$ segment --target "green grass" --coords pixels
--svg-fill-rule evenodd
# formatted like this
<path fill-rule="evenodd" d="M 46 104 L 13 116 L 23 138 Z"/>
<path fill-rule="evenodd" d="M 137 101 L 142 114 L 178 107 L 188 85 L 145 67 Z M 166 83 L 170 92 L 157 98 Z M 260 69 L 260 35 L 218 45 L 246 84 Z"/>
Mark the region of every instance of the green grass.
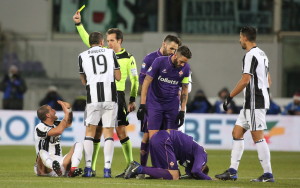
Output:
<path fill-rule="evenodd" d="M 97 171 L 98 178 L 84 178 L 80 177 L 72 178 L 61 177 L 57 178 L 51 177 L 38 177 L 33 174 L 33 166 L 35 159 L 35 152 L 33 146 L 0 146 L 0 188 L 13 187 L 32 188 L 36 187 L 41 188 L 47 187 L 56 188 L 74 188 L 78 187 L 83 188 L 88 187 L 99 188 L 120 187 L 124 188 L 131 187 L 163 187 L 167 188 L 172 187 L 292 187 L 300 187 L 300 152 L 271 152 L 273 173 L 276 181 L 275 183 L 257 183 L 249 182 L 249 179 L 256 178 L 262 174 L 262 169 L 257 158 L 257 151 L 245 151 L 239 169 L 239 176 L 237 181 L 210 181 L 188 180 L 171 181 L 163 180 L 146 180 L 128 179 L 130 180 L 111 178 L 113 179 L 106 179 L 102 178 L 103 160 L 103 155 L 102 150 L 98 158 Z M 214 177 L 215 174 L 221 173 L 228 168 L 230 159 L 230 151 L 214 150 L 208 150 L 208 164 L 210 168 L 209 176 Z M 116 148 L 115 151 L 112 169 L 112 173 L 114 176 L 123 171 L 125 167 L 124 157 L 121 148 Z M 139 150 L 134 148 L 134 158 L 139 162 Z M 62 149 L 65 153 L 70 149 L 66 147 Z M 82 161 L 80 166 L 84 167 L 84 161 Z"/>

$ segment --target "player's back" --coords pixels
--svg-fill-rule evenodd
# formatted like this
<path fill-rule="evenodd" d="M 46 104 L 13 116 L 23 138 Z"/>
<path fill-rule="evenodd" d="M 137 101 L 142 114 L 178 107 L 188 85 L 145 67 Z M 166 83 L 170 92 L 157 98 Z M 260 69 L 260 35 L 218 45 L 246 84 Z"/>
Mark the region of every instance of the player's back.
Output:
<path fill-rule="evenodd" d="M 268 58 L 264 52 L 264 51 L 257 47 L 250 51 L 249 50 L 249 55 L 251 55 L 256 58 L 257 62 L 257 65 L 253 65 L 256 66 L 256 70 L 254 74 L 256 74 L 258 79 L 258 88 L 269 88 L 268 80 L 267 77 L 269 65 L 269 61 Z"/>
<path fill-rule="evenodd" d="M 175 130 L 171 130 L 170 133 L 170 137 L 172 141 L 174 149 L 174 151 L 178 160 L 182 158 L 186 158 L 188 154 L 189 155 L 192 155 L 193 149 L 193 143 L 194 141 L 192 137 L 188 135 L 183 133 L 180 131 Z"/>
<path fill-rule="evenodd" d="M 170 138 L 173 144 L 174 152 L 175 154 L 177 159 L 182 166 L 184 162 L 185 163 L 193 163 L 193 162 L 195 159 L 195 155 L 201 155 L 203 158 L 203 160 L 207 160 L 207 155 L 203 147 L 200 145 L 195 141 L 194 141 L 193 137 L 190 136 L 177 130 L 170 130 Z"/>
<path fill-rule="evenodd" d="M 99 102 L 110 101 L 116 101 L 116 87 L 114 75 L 114 70 L 120 68 L 115 55 L 112 49 L 103 48 L 98 46 L 95 46 L 83 52 L 79 56 L 79 65 L 80 73 L 84 73 L 86 75 L 87 103 Z"/>
<path fill-rule="evenodd" d="M 252 76 L 250 82 L 250 84 L 246 87 L 244 91 L 245 95 L 245 108 L 250 110 L 250 106 L 255 106 L 256 109 L 265 109 L 269 108 L 270 101 L 269 100 L 269 90 L 268 92 L 269 85 L 268 81 L 269 63 L 268 57 L 266 55 L 260 48 L 256 47 L 254 47 L 245 55 L 243 68 L 243 72 L 245 72 L 249 69 L 249 72 Z"/>
<path fill-rule="evenodd" d="M 97 46 L 89 49 L 80 54 L 80 56 L 82 60 L 82 68 L 84 69 L 84 73 L 86 74 L 87 85 L 91 85 L 96 83 L 99 82 L 113 82 L 114 80 L 114 67 L 113 50 Z"/>

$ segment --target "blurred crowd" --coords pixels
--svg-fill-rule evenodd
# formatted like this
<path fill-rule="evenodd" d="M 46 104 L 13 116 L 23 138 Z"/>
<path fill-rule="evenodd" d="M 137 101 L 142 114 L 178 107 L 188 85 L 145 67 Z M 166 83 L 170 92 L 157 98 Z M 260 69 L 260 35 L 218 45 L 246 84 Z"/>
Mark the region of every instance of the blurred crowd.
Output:
<path fill-rule="evenodd" d="M 232 114 L 237 114 L 239 113 L 242 106 L 237 106 L 233 99 L 228 106 L 228 110 L 226 113 L 223 108 L 223 103 L 228 95 L 229 95 L 229 91 L 227 88 L 223 88 L 217 94 L 218 98 L 213 105 L 207 98 L 204 91 L 200 89 L 196 93 L 192 100 L 188 103 L 187 108 L 187 112 L 190 113 L 203 113 Z M 300 91 L 296 91 L 293 96 L 293 98 L 291 102 L 284 106 L 281 106 L 276 103 L 271 97 L 270 101 L 270 107 L 266 114 L 268 114 L 277 115 L 275 114 L 290 115 L 300 115 Z"/>
<path fill-rule="evenodd" d="M 8 69 L 7 74 L 5 74 L 1 81 L 0 86 L 0 91 L 3 92 L 2 109 L 13 110 L 22 110 L 24 102 L 24 96 L 27 90 L 27 86 L 25 80 L 20 73 L 19 68 L 15 65 L 11 65 Z M 187 106 L 187 113 L 202 113 L 233 114 L 238 114 L 242 106 L 237 106 L 233 99 L 229 105 L 226 113 L 223 108 L 223 103 L 226 98 L 229 94 L 229 90 L 226 88 L 222 88 L 217 94 L 218 99 L 212 104 L 208 99 L 203 90 L 198 90 L 195 94 L 193 98 L 189 96 L 191 100 L 190 101 Z M 295 91 L 290 103 L 283 106 L 278 105 L 271 97 L 270 104 L 270 108 L 266 113 L 275 115 L 277 114 L 288 115 L 300 115 L 300 91 Z M 40 101 L 38 105 L 48 104 L 54 109 L 58 111 L 62 110 L 60 105 L 57 102 L 57 100 L 63 100 L 63 97 L 59 94 L 56 86 L 50 85 L 44 96 Z M 72 107 L 74 111 L 84 111 L 86 104 L 86 96 L 84 92 L 80 92 L 74 99 Z"/>

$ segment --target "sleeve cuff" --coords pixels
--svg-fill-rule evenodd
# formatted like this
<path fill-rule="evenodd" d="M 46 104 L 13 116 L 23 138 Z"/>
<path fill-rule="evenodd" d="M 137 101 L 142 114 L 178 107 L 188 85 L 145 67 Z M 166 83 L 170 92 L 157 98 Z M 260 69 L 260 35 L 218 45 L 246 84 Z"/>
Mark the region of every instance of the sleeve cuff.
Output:
<path fill-rule="evenodd" d="M 135 102 L 135 97 L 133 97 L 131 96 L 129 100 L 131 102 Z"/>

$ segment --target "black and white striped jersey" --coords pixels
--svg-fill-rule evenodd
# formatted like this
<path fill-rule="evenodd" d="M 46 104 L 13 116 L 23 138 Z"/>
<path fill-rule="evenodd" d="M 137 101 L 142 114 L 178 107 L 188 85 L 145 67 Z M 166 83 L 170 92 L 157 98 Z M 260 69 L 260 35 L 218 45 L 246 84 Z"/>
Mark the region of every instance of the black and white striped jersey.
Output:
<path fill-rule="evenodd" d="M 34 130 L 34 137 L 35 143 L 36 155 L 42 149 L 46 151 L 51 155 L 63 156 L 62 155 L 62 151 L 60 143 L 60 135 L 56 136 L 48 136 L 48 133 L 51 129 L 56 127 L 60 122 L 61 121 L 56 121 L 55 120 L 54 125 L 50 126 L 42 122 L 37 125 L 36 126 Z"/>
<path fill-rule="evenodd" d="M 246 109 L 268 109 L 270 104 L 269 89 L 268 75 L 269 69 L 269 63 L 268 58 L 264 52 L 260 48 L 256 47 L 255 47 L 245 54 L 243 61 L 243 74 L 249 74 L 251 75 L 251 79 L 249 83 L 244 90 L 244 104 L 243 108 Z"/>
<path fill-rule="evenodd" d="M 115 53 L 112 49 L 103 48 L 98 46 L 95 46 L 83 52 L 79 56 L 79 73 L 86 75 L 87 85 L 86 83 L 87 97 L 87 103 L 110 102 L 117 102 L 117 96 L 115 80 L 114 75 L 114 69 L 120 69 Z"/>

